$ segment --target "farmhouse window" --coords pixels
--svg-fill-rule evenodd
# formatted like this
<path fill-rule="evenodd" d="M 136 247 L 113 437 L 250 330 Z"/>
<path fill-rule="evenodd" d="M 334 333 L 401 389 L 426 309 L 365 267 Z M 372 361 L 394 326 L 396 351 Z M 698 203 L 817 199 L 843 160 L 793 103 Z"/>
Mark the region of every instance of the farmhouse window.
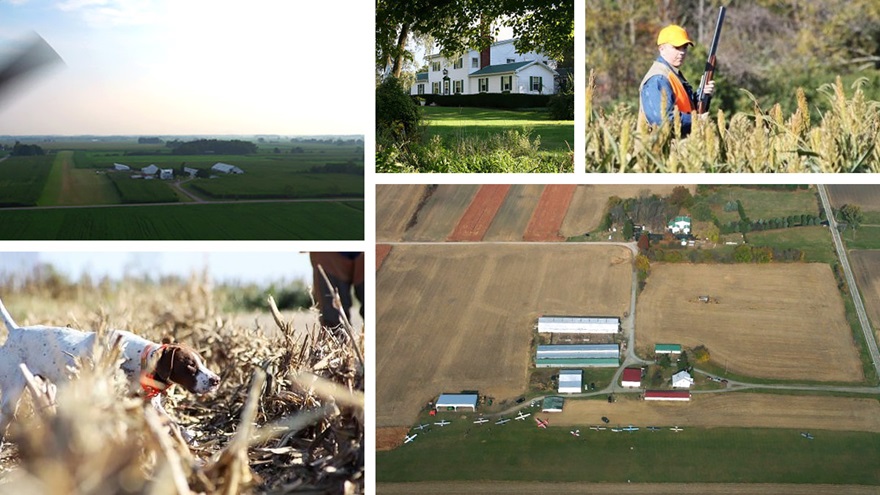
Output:
<path fill-rule="evenodd" d="M 454 93 L 459 94 L 463 93 L 463 80 L 455 80 L 454 82 L 453 80 Z"/>
<path fill-rule="evenodd" d="M 479 78 L 478 80 L 479 92 L 483 93 L 488 92 L 488 83 L 489 79 L 487 78 Z"/>
<path fill-rule="evenodd" d="M 425 86 L 424 84 L 418 84 L 417 87 L 417 94 L 422 95 L 424 94 Z"/>
<path fill-rule="evenodd" d="M 479 58 L 477 57 L 472 57 L 471 60 L 471 68 L 479 68 Z"/>
<path fill-rule="evenodd" d="M 530 87 L 532 91 L 542 92 L 542 78 L 539 76 L 531 76 L 530 79 Z"/>
<path fill-rule="evenodd" d="M 439 72 L 440 70 L 440 62 L 438 61 L 433 61 L 431 67 L 431 71 L 435 72 Z"/>
<path fill-rule="evenodd" d="M 440 94 L 440 83 L 438 82 L 433 82 L 432 85 L 432 93 L 435 94 Z"/>
<path fill-rule="evenodd" d="M 506 61 L 506 63 L 514 63 L 517 61 L 513 58 L 507 58 Z"/>
<path fill-rule="evenodd" d="M 501 79 L 501 87 L 502 91 L 511 91 L 512 83 L 512 76 L 502 76 Z"/>
<path fill-rule="evenodd" d="M 460 57 L 454 61 L 453 66 L 454 69 L 461 69 L 463 66 L 463 57 Z"/>

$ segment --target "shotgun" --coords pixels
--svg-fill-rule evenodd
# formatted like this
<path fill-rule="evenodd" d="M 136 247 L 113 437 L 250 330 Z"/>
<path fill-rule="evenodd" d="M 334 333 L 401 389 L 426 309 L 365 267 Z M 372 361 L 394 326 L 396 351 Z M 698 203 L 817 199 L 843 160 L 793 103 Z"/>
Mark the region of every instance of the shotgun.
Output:
<path fill-rule="evenodd" d="M 718 17 L 713 38 L 708 57 L 697 94 L 698 105 L 697 106 L 697 113 L 702 114 L 708 112 L 711 96 L 703 94 L 706 85 L 713 79 L 716 67 L 716 53 L 720 39 L 720 35 L 725 15 L 726 8 L 721 5 Z"/>

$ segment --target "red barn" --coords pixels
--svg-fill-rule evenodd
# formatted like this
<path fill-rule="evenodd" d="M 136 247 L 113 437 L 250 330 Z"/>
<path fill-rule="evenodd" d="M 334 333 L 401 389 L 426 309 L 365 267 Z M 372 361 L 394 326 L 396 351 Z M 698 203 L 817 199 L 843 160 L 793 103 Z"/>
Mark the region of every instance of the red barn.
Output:
<path fill-rule="evenodd" d="M 641 386 L 641 375 L 642 371 L 641 368 L 627 368 L 623 371 L 621 383 L 623 387 L 632 387 L 637 388 Z"/>
<path fill-rule="evenodd" d="M 644 399 L 647 400 L 656 400 L 679 401 L 689 401 L 691 396 L 690 391 L 654 391 L 650 390 L 645 392 Z"/>

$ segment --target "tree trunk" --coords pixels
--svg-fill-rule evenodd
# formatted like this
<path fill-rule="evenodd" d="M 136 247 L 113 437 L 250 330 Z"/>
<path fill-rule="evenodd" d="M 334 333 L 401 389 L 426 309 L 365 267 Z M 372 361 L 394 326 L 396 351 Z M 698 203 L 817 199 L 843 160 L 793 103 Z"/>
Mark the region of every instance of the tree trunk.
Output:
<path fill-rule="evenodd" d="M 402 23 L 400 32 L 394 54 L 394 59 L 392 67 L 392 76 L 396 78 L 400 78 L 404 62 L 406 50 L 406 44 L 409 34 L 410 27 L 409 23 Z"/>

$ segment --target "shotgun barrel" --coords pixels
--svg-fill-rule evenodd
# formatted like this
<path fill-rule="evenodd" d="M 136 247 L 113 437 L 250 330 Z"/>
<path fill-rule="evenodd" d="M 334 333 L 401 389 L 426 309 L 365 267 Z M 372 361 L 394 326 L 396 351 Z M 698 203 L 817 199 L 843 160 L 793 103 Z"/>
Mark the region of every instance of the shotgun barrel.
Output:
<path fill-rule="evenodd" d="M 711 96 L 704 94 L 705 86 L 713 79 L 716 67 L 716 55 L 726 10 L 726 7 L 721 6 L 715 28 L 714 34 L 707 61 L 697 94 L 697 112 L 701 114 L 708 112 Z"/>

